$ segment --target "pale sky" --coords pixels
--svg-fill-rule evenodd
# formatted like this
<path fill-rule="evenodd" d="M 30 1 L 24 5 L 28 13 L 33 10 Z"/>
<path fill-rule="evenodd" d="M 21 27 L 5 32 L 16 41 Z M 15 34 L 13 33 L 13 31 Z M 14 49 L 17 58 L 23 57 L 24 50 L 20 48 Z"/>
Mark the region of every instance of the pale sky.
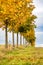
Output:
<path fill-rule="evenodd" d="M 34 13 L 37 17 L 36 24 L 38 27 L 40 27 L 38 26 L 43 27 L 43 0 L 33 0 L 34 2 L 35 7 L 36 7 L 34 11 Z"/>
<path fill-rule="evenodd" d="M 36 7 L 33 12 L 37 17 L 36 21 L 35 19 L 37 28 L 35 29 L 36 33 L 35 31 L 36 37 L 36 42 L 38 46 L 43 46 L 43 0 L 33 0 L 35 7 Z"/>

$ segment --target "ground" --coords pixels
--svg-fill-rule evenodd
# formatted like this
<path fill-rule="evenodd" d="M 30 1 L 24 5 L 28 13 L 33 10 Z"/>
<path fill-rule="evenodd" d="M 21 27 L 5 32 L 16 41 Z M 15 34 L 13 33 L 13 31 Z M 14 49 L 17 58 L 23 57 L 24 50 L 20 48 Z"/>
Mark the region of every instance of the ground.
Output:
<path fill-rule="evenodd" d="M 0 65 L 43 65 L 43 48 L 39 48 L 31 47 L 24 47 L 14 48 L 14 49 L 10 47 L 10 48 L 7 49 L 0 45 Z"/>

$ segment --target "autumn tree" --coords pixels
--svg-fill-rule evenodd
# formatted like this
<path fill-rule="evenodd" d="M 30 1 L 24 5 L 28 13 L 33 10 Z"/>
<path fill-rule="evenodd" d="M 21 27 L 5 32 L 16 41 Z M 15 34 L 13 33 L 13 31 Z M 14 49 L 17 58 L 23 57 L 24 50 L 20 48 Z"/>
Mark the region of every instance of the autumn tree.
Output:
<path fill-rule="evenodd" d="M 0 1 L 0 24 L 1 22 L 3 26 L 1 27 L 5 29 L 5 37 L 6 35 L 5 39 L 6 49 L 8 47 L 8 43 L 7 36 L 7 29 L 11 22 L 10 23 L 11 19 L 15 18 L 14 17 L 14 13 L 13 11 L 14 9 L 14 4 L 13 6 L 11 2 L 13 2 L 13 0 L 6 0 L 8 1 L 4 0 L 5 1 L 1 0 Z"/>
<path fill-rule="evenodd" d="M 32 11 L 31 12 L 30 17 L 29 15 L 25 23 L 20 25 L 19 30 L 21 34 L 22 34 L 25 38 L 26 34 L 30 34 L 28 32 L 33 29 L 34 30 L 35 26 L 36 28 L 35 21 L 34 21 L 37 17 L 36 16 L 32 14 L 32 12 L 34 8 L 32 8 L 28 9 Z M 28 37 L 30 36 L 26 37 L 27 40 L 28 38 L 28 42 L 29 41 Z M 35 36 L 35 34 L 32 35 Z M 35 33 L 36 32 L 34 32 L 34 33 Z M 31 37 L 31 34 L 30 35 Z M 32 40 L 31 39 L 31 41 L 32 41 Z M 31 42 L 31 44 L 32 44 L 32 43 Z"/>
<path fill-rule="evenodd" d="M 26 31 L 27 27 L 26 26 L 26 30 L 25 28 L 27 19 L 30 18 L 31 18 L 33 9 L 35 8 L 34 5 L 31 5 L 32 1 L 33 0 L 21 0 L 23 1 L 19 0 L 0 0 L 0 20 L 2 21 L 0 21 L 3 25 L 2 28 L 4 28 L 6 33 L 6 48 L 8 46 L 7 43 L 7 29 L 8 29 L 12 30 L 13 32 L 13 47 L 14 45 L 14 32 L 17 32 L 17 38 L 18 36 L 18 32 L 22 33 L 21 32 L 19 29 L 19 28 L 23 28 L 22 31 L 22 32 Z M 24 24 L 24 28 L 20 26 L 23 26 Z M 17 45 L 18 47 L 18 43 L 17 41 Z M 10 27 L 11 28 L 9 28 L 9 27 Z M 29 28 L 29 27 L 28 26 L 28 28 Z M 17 39 L 18 41 L 18 38 Z"/>
<path fill-rule="evenodd" d="M 35 44 L 35 33 L 34 29 L 36 28 L 35 21 L 34 21 L 37 17 L 33 15 L 29 18 L 28 18 L 25 26 L 26 30 L 25 34 L 24 32 L 23 34 L 27 41 L 30 42 L 31 39 L 31 44 L 33 47 Z M 32 41 L 34 38 L 34 45 L 33 45 Z M 30 33 L 30 31 L 31 31 L 31 32 Z"/>
<path fill-rule="evenodd" d="M 31 18 L 32 15 L 32 12 L 34 8 L 34 5 L 31 5 L 30 3 L 32 2 L 31 0 L 28 0 L 29 1 L 25 0 L 25 1 L 20 1 L 19 3 L 21 3 L 20 10 L 18 11 L 19 12 L 19 16 L 18 16 L 17 22 L 18 21 L 15 27 L 17 31 L 21 33 L 21 32 L 24 32 L 24 28 L 25 28 L 26 21 L 28 18 Z M 29 7 L 27 7 L 29 3 Z M 24 28 L 22 26 L 24 26 Z M 18 37 L 18 34 L 17 34 Z M 19 11 L 20 11 L 20 12 Z M 18 14 L 18 13 L 17 14 Z M 23 24 L 24 24 L 24 25 Z M 21 29 L 22 28 L 22 29 Z"/>

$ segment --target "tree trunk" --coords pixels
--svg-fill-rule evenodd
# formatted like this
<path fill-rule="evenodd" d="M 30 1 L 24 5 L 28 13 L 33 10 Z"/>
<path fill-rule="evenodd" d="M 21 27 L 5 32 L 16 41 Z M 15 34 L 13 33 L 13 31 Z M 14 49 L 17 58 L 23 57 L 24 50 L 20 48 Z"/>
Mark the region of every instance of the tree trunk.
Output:
<path fill-rule="evenodd" d="M 20 45 L 22 45 L 22 36 L 20 34 Z"/>
<path fill-rule="evenodd" d="M 12 38 L 13 48 L 15 46 L 14 41 L 14 32 L 12 30 Z"/>
<path fill-rule="evenodd" d="M 26 39 L 25 41 L 25 46 L 26 44 Z"/>
<path fill-rule="evenodd" d="M 33 46 L 35 46 L 35 41 L 32 41 L 31 46 L 35 47 Z"/>
<path fill-rule="evenodd" d="M 18 46 L 18 32 L 17 34 L 17 48 Z"/>
<path fill-rule="evenodd" d="M 8 44 L 7 33 L 7 25 L 6 23 L 5 30 L 5 47 L 8 48 Z"/>
<path fill-rule="evenodd" d="M 23 38 L 23 46 L 24 44 L 24 36 Z"/>

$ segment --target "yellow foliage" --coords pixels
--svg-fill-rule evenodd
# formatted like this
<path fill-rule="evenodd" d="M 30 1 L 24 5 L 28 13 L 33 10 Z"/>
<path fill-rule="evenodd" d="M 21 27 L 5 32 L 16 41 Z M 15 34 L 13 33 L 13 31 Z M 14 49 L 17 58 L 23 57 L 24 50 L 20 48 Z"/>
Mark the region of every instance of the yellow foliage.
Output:
<path fill-rule="evenodd" d="M 0 19 L 2 19 L 3 20 L 3 23 L 6 18 L 10 18 L 10 21 L 9 22 L 10 24 L 15 23 L 16 20 L 16 25 L 14 25 L 14 27 L 13 27 L 14 29 L 17 28 L 17 32 L 19 27 L 21 24 L 25 24 L 26 21 L 29 17 L 31 17 L 32 14 L 32 10 L 34 8 L 33 5 L 31 7 L 30 4 L 29 4 L 29 7 L 27 7 L 27 4 L 32 2 L 32 0 L 0 0 Z M 11 19 L 14 20 L 14 22 L 11 21 Z M 9 27 L 10 28 L 10 27 Z M 15 31 L 16 31 L 16 30 Z"/>

